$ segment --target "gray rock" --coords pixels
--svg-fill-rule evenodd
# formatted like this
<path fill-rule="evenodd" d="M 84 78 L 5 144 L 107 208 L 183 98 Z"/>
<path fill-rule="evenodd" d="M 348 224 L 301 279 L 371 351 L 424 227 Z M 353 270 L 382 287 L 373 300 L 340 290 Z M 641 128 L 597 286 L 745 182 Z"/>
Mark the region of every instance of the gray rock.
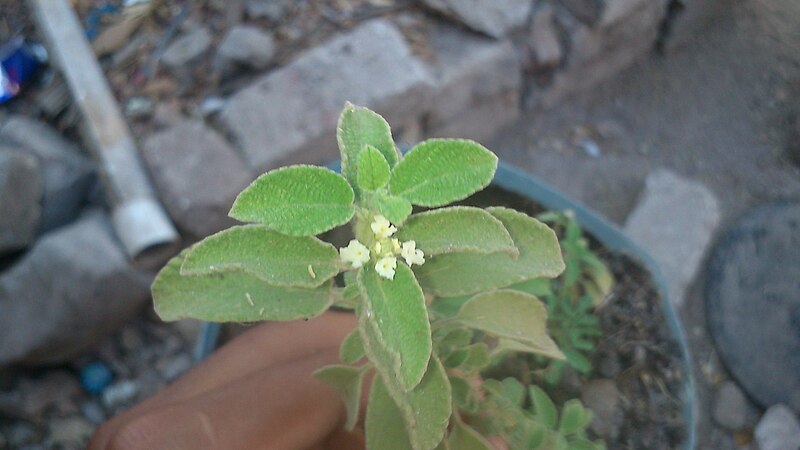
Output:
<path fill-rule="evenodd" d="M 725 381 L 716 390 L 711 406 L 713 419 L 717 424 L 726 429 L 732 431 L 736 431 L 744 428 L 747 424 L 747 401 L 744 395 L 735 383 L 731 381 Z"/>
<path fill-rule="evenodd" d="M 282 20 L 286 14 L 290 11 L 295 3 L 295 0 L 247 0 L 245 7 L 245 11 L 250 18 L 266 18 L 274 22 L 278 22 Z"/>
<path fill-rule="evenodd" d="M 51 410 L 61 415 L 70 415 L 78 412 L 78 407 L 74 400 L 82 394 L 81 386 L 75 376 L 66 370 L 50 370 L 43 377 L 36 379 L 23 379 L 18 388 L 22 393 L 21 408 L 32 417 L 43 418 L 44 412 Z"/>
<path fill-rule="evenodd" d="M 224 74 L 232 73 L 237 67 L 246 67 L 254 69 L 263 69 L 271 63 L 275 54 L 275 44 L 272 36 L 262 31 L 256 26 L 238 25 L 230 29 L 221 42 L 217 51 L 217 64 L 220 70 Z"/>
<path fill-rule="evenodd" d="M 0 217 L 0 254 L 24 248 L 30 244 L 36 235 L 40 220 L 43 183 L 38 161 L 34 156 L 14 151 L 0 144 L 0 209 L 3 213 Z"/>
<path fill-rule="evenodd" d="M 199 27 L 189 31 L 176 39 L 167 47 L 162 56 L 161 62 L 175 77 L 185 80 L 190 78 L 193 65 L 203 58 L 210 47 L 212 38 L 210 33 L 205 27 Z"/>
<path fill-rule="evenodd" d="M 670 300 L 677 308 L 682 304 L 686 290 L 695 277 L 704 258 L 714 232 L 720 220 L 720 212 L 717 200 L 713 193 L 701 184 L 680 177 L 666 170 L 659 170 L 647 176 L 646 187 L 637 206 L 627 219 L 624 229 L 627 235 L 637 242 L 653 256 L 662 269 L 670 288 Z"/>
<path fill-rule="evenodd" d="M 603 9 L 603 4 L 602 0 L 558 0 L 575 18 L 588 25 L 593 25 L 599 19 Z"/>
<path fill-rule="evenodd" d="M 520 65 L 510 41 L 497 41 L 472 34 L 450 26 L 437 26 L 430 34 L 430 44 L 435 56 L 435 62 L 430 69 L 435 81 L 430 109 L 426 117 L 426 134 L 430 136 L 468 138 L 484 141 L 492 137 L 499 129 L 512 123 L 519 115 L 518 99 L 521 87 Z"/>
<path fill-rule="evenodd" d="M 334 130 L 345 101 L 372 108 L 384 115 L 390 124 L 404 124 L 417 117 L 425 108 L 430 87 L 430 75 L 422 63 L 414 56 L 397 28 L 385 19 L 375 19 L 367 22 L 348 33 L 335 38 L 298 56 L 292 63 L 266 75 L 233 96 L 227 106 L 220 115 L 220 121 L 244 152 L 251 165 L 258 169 L 265 169 L 280 163 L 304 161 L 314 163 L 332 159 L 338 155 Z"/>
<path fill-rule="evenodd" d="M 0 141 L 13 144 L 17 150 L 34 155 L 38 160 L 43 170 L 44 188 L 43 206 L 39 232 L 44 233 L 70 222 L 77 217 L 95 179 L 94 166 L 79 149 L 61 136 L 56 130 L 41 122 L 13 114 L 0 127 Z"/>
<path fill-rule="evenodd" d="M 511 29 L 519 27 L 526 23 L 530 14 L 532 2 L 528 0 L 497 0 L 491 1 L 469 0 L 423 0 L 424 4 L 433 9 L 462 23 L 472 29 L 486 34 L 495 38 L 500 38 L 506 35 Z"/>
<path fill-rule="evenodd" d="M 798 325 L 800 317 L 800 251 L 800 202 L 776 202 L 760 206 L 740 219 L 719 241 L 709 265 L 706 278 L 705 304 L 708 326 L 722 360 L 743 389 L 764 408 L 780 402 L 800 411 L 800 336 Z"/>
<path fill-rule="evenodd" d="M 651 0 L 604 0 L 604 7 L 600 19 L 600 25 L 607 27 L 627 19 L 641 10 L 647 7 L 647 5 L 654 2 Z"/>
<path fill-rule="evenodd" d="M 30 424 L 23 422 L 18 422 L 14 425 L 13 425 L 8 433 L 8 441 L 12 448 L 21 447 L 30 443 L 35 438 L 36 432 L 35 428 Z"/>
<path fill-rule="evenodd" d="M 90 400 L 80 406 L 80 410 L 84 417 L 92 423 L 96 425 L 100 424 L 106 420 L 106 415 L 101 405 L 96 400 Z"/>
<path fill-rule="evenodd" d="M 760 450 L 796 450 L 800 449 L 800 423 L 796 415 L 786 406 L 782 404 L 778 404 L 769 408 L 759 422 L 755 430 L 755 439 L 758 444 Z"/>
<path fill-rule="evenodd" d="M 49 423 L 50 435 L 48 439 L 48 446 L 67 448 L 79 448 L 85 445 L 95 428 L 91 423 L 79 416 L 73 416 L 66 418 L 58 418 L 52 419 Z"/>
<path fill-rule="evenodd" d="M 104 215 L 95 212 L 87 214 L 75 223 L 43 236 L 19 262 L 0 277 L 0 340 L 0 366 L 15 361 L 28 364 L 64 362 L 83 352 L 114 331 L 140 309 L 149 298 L 149 288 L 153 274 L 133 268 L 115 237 L 108 220 Z"/>
<path fill-rule="evenodd" d="M 553 69 L 560 64 L 564 56 L 561 44 L 555 24 L 555 17 L 553 9 L 549 4 L 543 4 L 535 11 L 532 21 L 527 43 L 528 44 L 532 66 L 532 69 L 536 72 Z"/>
<path fill-rule="evenodd" d="M 133 96 L 126 101 L 125 108 L 125 115 L 131 119 L 138 119 L 150 117 L 153 113 L 153 104 L 149 97 L 143 96 Z"/>
<path fill-rule="evenodd" d="M 185 354 L 181 354 L 176 356 L 171 355 L 161 360 L 156 364 L 156 368 L 163 379 L 168 382 L 174 380 L 187 371 L 192 367 L 192 358 Z"/>
<path fill-rule="evenodd" d="M 137 382 L 130 380 L 124 380 L 111 385 L 102 392 L 102 401 L 106 408 L 114 408 L 130 402 L 137 396 L 141 389 L 141 388 Z"/>
<path fill-rule="evenodd" d="M 621 426 L 624 420 L 624 416 L 621 404 L 620 394 L 614 381 L 609 379 L 596 379 L 589 382 L 581 388 L 581 400 L 586 407 L 593 411 L 593 416 L 590 427 L 599 437 L 610 439 L 615 439 L 619 434 Z"/>
<path fill-rule="evenodd" d="M 254 177 L 236 152 L 215 132 L 199 121 L 185 121 L 158 132 L 146 139 L 140 150 L 152 175 L 165 207 L 178 226 L 195 237 L 203 237 L 235 223 L 226 216 L 236 196 Z"/>

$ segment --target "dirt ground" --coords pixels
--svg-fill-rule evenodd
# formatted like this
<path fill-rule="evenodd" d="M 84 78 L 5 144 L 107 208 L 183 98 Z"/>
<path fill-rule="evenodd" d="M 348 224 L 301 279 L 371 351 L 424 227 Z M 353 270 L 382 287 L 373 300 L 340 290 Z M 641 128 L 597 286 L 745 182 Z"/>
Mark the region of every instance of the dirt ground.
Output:
<path fill-rule="evenodd" d="M 504 158 L 580 199 L 620 224 L 633 207 L 649 171 L 662 166 L 707 185 L 719 199 L 723 218 L 717 236 L 740 215 L 752 207 L 777 198 L 800 198 L 800 170 L 797 164 L 800 142 L 800 3 L 795 0 L 740 0 L 721 10 L 708 27 L 683 47 L 652 55 L 610 81 L 545 112 L 530 113 L 499 137 L 492 147 Z M 712 426 L 709 405 L 713 385 L 727 377 L 714 351 L 706 327 L 702 294 L 704 281 L 702 272 L 690 291 L 682 313 L 697 367 L 699 411 L 698 436 L 700 449 L 738 449 L 731 435 Z M 598 147 L 586 148 L 586 138 Z"/>

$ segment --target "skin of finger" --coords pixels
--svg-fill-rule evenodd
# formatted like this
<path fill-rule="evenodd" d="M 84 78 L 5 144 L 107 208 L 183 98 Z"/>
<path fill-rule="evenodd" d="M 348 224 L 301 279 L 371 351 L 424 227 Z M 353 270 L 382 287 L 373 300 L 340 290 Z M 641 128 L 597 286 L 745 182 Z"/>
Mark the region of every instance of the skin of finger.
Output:
<path fill-rule="evenodd" d="M 257 449 L 264 448 L 277 450 L 310 448 L 323 441 L 342 425 L 346 413 L 336 391 L 310 375 L 317 367 L 336 362 L 336 352 L 328 351 L 310 357 L 252 373 L 243 379 L 224 385 L 198 396 L 145 413 L 117 429 L 106 442 L 93 440 L 88 449 L 121 449 L 161 448 L 184 449 L 223 448 Z"/>
<path fill-rule="evenodd" d="M 264 324 L 247 331 L 221 348 L 210 357 L 164 390 L 130 410 L 112 419 L 101 427 L 96 433 L 95 438 L 102 442 L 118 427 L 149 411 L 180 401 L 213 389 L 218 386 L 235 380 L 255 371 L 303 358 L 322 349 L 338 348 L 339 342 L 358 324 L 352 314 L 330 312 L 306 322 L 272 323 Z"/>

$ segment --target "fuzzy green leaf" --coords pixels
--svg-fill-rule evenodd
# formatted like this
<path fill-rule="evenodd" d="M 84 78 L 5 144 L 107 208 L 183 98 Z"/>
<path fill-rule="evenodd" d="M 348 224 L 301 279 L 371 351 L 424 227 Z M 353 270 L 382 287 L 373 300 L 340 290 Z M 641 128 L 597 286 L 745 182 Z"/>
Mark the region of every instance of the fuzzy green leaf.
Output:
<path fill-rule="evenodd" d="M 404 198 L 380 193 L 373 196 L 373 206 L 393 224 L 398 226 L 403 224 L 408 217 L 412 212 L 412 206 L 410 202 Z"/>
<path fill-rule="evenodd" d="M 341 396 L 346 408 L 347 413 L 347 417 L 345 425 L 345 430 L 352 431 L 356 424 L 358 419 L 363 380 L 366 373 L 364 369 L 341 365 L 330 365 L 322 368 L 316 371 L 313 376 L 334 388 Z"/>
<path fill-rule="evenodd" d="M 534 385 L 530 385 L 528 388 L 533 408 L 538 422 L 540 423 L 548 429 L 555 429 L 558 419 L 558 413 L 555 405 L 548 395 L 540 388 Z"/>
<path fill-rule="evenodd" d="M 348 102 L 340 116 L 337 128 L 337 140 L 340 150 L 342 166 L 342 173 L 358 193 L 357 167 L 359 156 L 365 145 L 370 145 L 376 148 L 384 157 L 390 167 L 394 167 L 399 159 L 399 153 L 394 144 L 389 125 L 381 116 L 367 108 L 356 106 Z"/>
<path fill-rule="evenodd" d="M 561 415 L 559 426 L 559 432 L 565 436 L 578 432 L 587 426 L 591 422 L 592 412 L 584 408 L 580 401 L 576 399 L 572 399 L 567 401 L 564 405 Z"/>
<path fill-rule="evenodd" d="M 492 354 L 495 355 L 505 352 L 526 353 L 535 354 L 558 360 L 565 360 L 566 356 L 560 350 L 557 352 L 553 352 L 552 349 L 542 349 L 539 345 L 535 346 L 527 343 L 505 338 L 499 338 L 497 344 L 493 349 Z"/>
<path fill-rule="evenodd" d="M 365 356 L 364 349 L 358 329 L 354 329 L 343 341 L 340 347 L 339 356 L 343 363 L 354 364 Z"/>
<path fill-rule="evenodd" d="M 367 409 L 365 425 L 366 441 L 367 448 L 371 450 L 388 450 L 411 449 L 412 445 L 405 424 L 402 412 L 390 395 L 388 389 L 378 374 L 374 379 L 370 392 Z"/>
<path fill-rule="evenodd" d="M 498 252 L 489 254 L 459 253 L 439 255 L 414 268 L 418 280 L 426 291 L 442 297 L 450 297 L 474 293 L 490 289 L 503 287 L 529 279 L 542 277 L 553 278 L 565 270 L 558 241 L 554 232 L 544 224 L 522 213 L 506 208 L 488 208 L 487 211 L 500 220 L 508 231 L 520 253 L 517 259 L 506 253 Z"/>
<path fill-rule="evenodd" d="M 367 144 L 358 156 L 357 173 L 357 178 L 359 189 L 367 191 L 374 191 L 386 186 L 389 180 L 390 172 L 390 168 L 385 158 L 374 146 Z"/>
<path fill-rule="evenodd" d="M 448 438 L 449 444 L 452 449 L 467 450 L 492 450 L 493 448 L 489 442 L 475 430 L 460 421 L 457 420 Z"/>
<path fill-rule="evenodd" d="M 544 278 L 534 278 L 529 280 L 528 280 L 508 286 L 509 289 L 519 290 L 520 291 L 529 293 L 538 297 L 543 297 L 552 294 L 551 284 L 551 280 Z"/>
<path fill-rule="evenodd" d="M 450 384 L 444 369 L 437 357 L 432 356 L 424 376 L 420 382 L 413 390 L 404 393 L 399 391 L 392 381 L 380 376 L 376 376 L 372 389 L 377 388 L 380 379 L 380 386 L 393 401 L 404 421 L 412 448 L 416 450 L 430 450 L 436 447 L 441 441 L 446 431 L 452 410 L 452 396 Z M 369 444 L 369 423 L 367 427 L 368 448 L 372 448 Z M 368 422 L 372 407 L 371 402 L 368 408 Z M 408 448 L 396 444 L 392 449 Z"/>
<path fill-rule="evenodd" d="M 507 289 L 477 294 L 463 305 L 454 319 L 468 327 L 474 328 L 499 337 L 504 337 L 522 342 L 532 347 L 538 348 L 542 354 L 554 357 L 563 357 L 557 346 L 547 333 L 547 311 L 545 305 L 534 296 L 518 291 Z"/>
<path fill-rule="evenodd" d="M 389 184 L 389 192 L 405 198 L 415 205 L 431 207 L 441 206 L 465 198 L 487 186 L 493 177 L 497 167 L 498 159 L 491 151 L 474 141 L 454 139 L 429 139 L 415 146 L 394 169 Z"/>
<path fill-rule="evenodd" d="M 381 372 L 387 377 L 398 377 L 398 383 L 407 392 L 419 383 L 423 376 L 432 351 L 431 330 L 423 293 L 416 281 L 412 272 L 404 263 L 398 263 L 393 280 L 380 277 L 372 265 L 365 266 L 359 273 L 358 281 L 364 302 L 364 308 L 360 317 L 362 336 L 367 354 Z M 371 334 L 365 338 L 364 333 Z"/>
<path fill-rule="evenodd" d="M 218 272 L 201 275 L 179 275 L 185 253 L 171 259 L 158 275 L 153 283 L 152 292 L 156 312 L 163 320 L 168 321 L 190 318 L 214 322 L 254 322 L 264 320 L 276 320 L 287 321 L 314 317 L 327 310 L 332 301 L 330 282 L 314 289 L 302 288 L 285 288 L 273 286 L 256 277 L 243 272 Z"/>
<path fill-rule="evenodd" d="M 335 247 L 312 236 L 289 236 L 270 230 L 262 225 L 247 225 L 233 227 L 206 238 L 191 248 L 181 268 L 181 275 L 196 275 L 222 271 L 241 271 L 257 277 L 275 286 L 292 287 L 317 287 L 338 273 L 339 256 Z"/>
<path fill-rule="evenodd" d="M 412 215 L 397 233 L 397 237 L 402 241 L 415 240 L 417 248 L 423 251 L 426 256 L 458 252 L 485 253 L 504 252 L 514 256 L 519 254 L 510 235 L 501 221 L 482 209 L 473 207 L 456 206 L 434 210 Z"/>
<path fill-rule="evenodd" d="M 282 233 L 295 236 L 316 235 L 348 222 L 354 214 L 354 191 L 343 177 L 328 169 L 314 166 L 298 165 L 277 169 L 261 175 L 237 197 L 229 214 L 233 218 L 245 222 L 257 222 Z"/>

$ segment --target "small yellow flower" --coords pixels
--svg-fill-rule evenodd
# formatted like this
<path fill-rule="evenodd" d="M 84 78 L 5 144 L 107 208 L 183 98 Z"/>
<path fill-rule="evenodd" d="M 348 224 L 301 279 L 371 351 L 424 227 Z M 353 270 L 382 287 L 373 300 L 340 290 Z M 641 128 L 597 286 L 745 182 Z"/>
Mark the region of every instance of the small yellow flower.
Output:
<path fill-rule="evenodd" d="M 373 246 L 373 251 L 376 255 L 380 255 L 382 248 L 381 244 L 380 242 L 376 242 Z"/>
<path fill-rule="evenodd" d="M 401 246 L 399 240 L 395 238 L 391 238 L 392 249 L 392 253 L 395 254 L 400 254 L 401 252 Z"/>
<path fill-rule="evenodd" d="M 398 229 L 390 223 L 383 215 L 378 215 L 374 217 L 374 221 L 371 225 L 372 230 L 379 239 L 385 239 L 389 237 L 394 234 Z"/>
<path fill-rule="evenodd" d="M 422 265 L 425 262 L 424 257 L 424 253 L 420 250 L 415 248 L 417 247 L 414 240 L 403 242 L 401 253 L 402 256 L 410 267 L 414 264 Z"/>
<path fill-rule="evenodd" d="M 369 252 L 366 246 L 365 246 L 358 241 L 354 239 L 349 242 L 347 247 L 339 249 L 341 259 L 346 262 L 351 263 L 353 268 L 359 268 L 370 259 Z"/>
<path fill-rule="evenodd" d="M 392 280 L 395 274 L 395 270 L 397 265 L 397 261 L 395 257 L 388 256 L 379 260 L 376 264 L 375 268 L 379 275 L 385 278 Z"/>

